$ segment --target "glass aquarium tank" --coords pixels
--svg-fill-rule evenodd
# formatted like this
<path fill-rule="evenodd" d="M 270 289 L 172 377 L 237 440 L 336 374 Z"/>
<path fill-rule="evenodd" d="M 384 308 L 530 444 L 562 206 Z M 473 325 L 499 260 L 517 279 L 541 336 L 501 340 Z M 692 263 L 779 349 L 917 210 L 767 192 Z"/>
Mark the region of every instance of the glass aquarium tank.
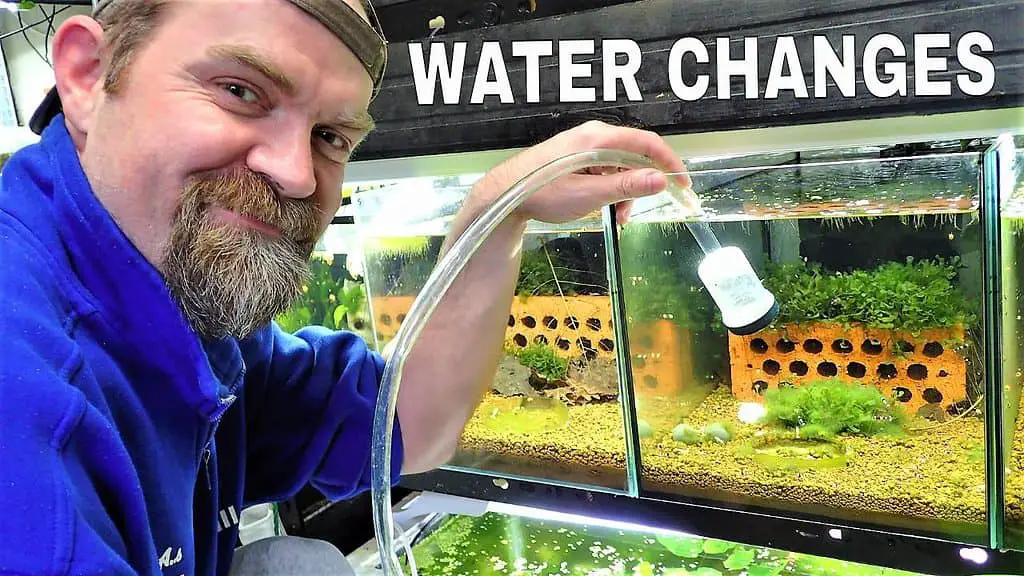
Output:
<path fill-rule="evenodd" d="M 695 271 L 703 254 L 669 206 L 654 207 L 622 228 L 619 254 L 640 442 L 642 492 L 784 509 L 789 514 L 824 516 L 953 536 L 957 540 L 983 542 L 987 534 L 984 399 L 985 377 L 983 326 L 983 228 L 980 223 L 981 153 L 955 152 L 896 158 L 835 159 L 831 154 L 802 154 L 795 164 L 692 171 L 694 189 L 704 202 L 704 215 L 722 244 L 739 246 L 779 303 L 780 313 L 773 325 L 746 337 L 727 332 Z M 652 376 L 651 357 L 663 368 Z"/>
<path fill-rule="evenodd" d="M 491 471 L 513 476 L 583 484 L 613 491 L 626 491 L 628 482 L 623 405 L 621 401 L 602 214 L 597 213 L 567 225 L 553 226 L 533 222 L 528 225 L 519 277 L 508 317 L 503 356 L 491 387 L 466 427 L 451 467 Z M 362 234 L 368 293 L 378 350 L 393 339 L 436 263 L 451 220 L 464 199 L 475 177 L 452 178 L 403 180 L 369 194 L 355 196 L 357 224 Z"/>
<path fill-rule="evenodd" d="M 705 504 L 912 534 L 966 544 L 1024 546 L 1024 421 L 1021 251 L 1024 147 L 1019 139 L 992 163 L 983 141 L 859 147 L 699 159 L 689 163 L 694 190 L 704 203 L 701 215 L 684 214 L 665 194 L 636 200 L 629 223 L 616 223 L 608 210 L 563 226 L 529 223 L 519 278 L 506 329 L 505 353 L 491 386 L 465 429 L 449 470 L 518 478 L 659 500 Z M 354 196 L 354 212 L 361 243 L 370 334 L 379 350 L 393 338 L 436 263 L 449 226 L 478 174 L 402 179 Z M 740 247 L 781 310 L 772 324 L 749 336 L 730 333 L 696 272 L 704 254 L 686 227 L 688 217 L 708 223 L 722 245 Z M 988 399 L 1002 405 L 1003 485 L 994 482 L 989 465 Z M 1000 169 L 997 228 L 984 206 L 994 163 Z M 998 233 L 1000 266 L 985 268 Z M 1002 300 L 986 304 L 986 286 L 999 285 Z M 1002 509 L 989 506 L 1000 492 L 1004 497 Z M 1003 538 L 992 531 L 1004 515 Z"/>
<path fill-rule="evenodd" d="M 914 573 L 784 551 L 637 527 L 623 527 L 567 521 L 557 517 L 542 518 L 488 511 L 481 516 L 451 515 L 440 518 L 411 549 L 412 564 L 404 553 L 402 558 L 406 571 L 413 563 L 419 576 L 473 575 L 478 576 L 765 576 L 926 576 Z"/>
<path fill-rule="evenodd" d="M 1000 208 L 1000 267 L 1002 299 L 1000 303 L 1002 348 L 1003 438 L 1005 458 L 1005 538 L 1007 547 L 1024 551 L 1024 393 L 1024 319 L 1024 267 L 1020 264 L 1024 255 L 1024 137 L 1013 141 L 1006 139 L 998 149 L 998 200 Z"/>

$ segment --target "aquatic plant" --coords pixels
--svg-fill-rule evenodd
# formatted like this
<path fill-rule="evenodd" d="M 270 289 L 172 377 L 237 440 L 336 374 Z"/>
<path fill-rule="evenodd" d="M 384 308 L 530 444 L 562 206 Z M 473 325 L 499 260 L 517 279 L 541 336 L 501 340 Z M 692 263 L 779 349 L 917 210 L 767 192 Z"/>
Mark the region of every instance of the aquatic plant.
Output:
<path fill-rule="evenodd" d="M 348 281 L 349 275 L 341 259 L 333 259 L 329 262 L 320 256 L 313 256 L 310 261 L 310 277 L 302 288 L 302 292 L 289 309 L 276 318 L 278 325 L 287 332 L 293 332 L 309 325 L 321 325 L 333 330 L 360 328 L 352 325 L 355 318 L 362 312 L 366 302 L 365 290 L 362 284 Z"/>
<path fill-rule="evenodd" d="M 957 257 L 948 262 L 941 259 L 917 261 L 909 257 L 905 263 L 889 262 L 871 270 L 861 270 L 845 273 L 828 273 L 818 264 L 789 263 L 767 265 L 767 273 L 763 281 L 766 288 L 774 293 L 780 304 L 779 324 L 822 321 L 845 323 L 862 323 L 869 327 L 915 331 L 928 328 L 971 326 L 977 321 L 976 307 L 958 288 L 956 282 L 960 262 Z"/>
<path fill-rule="evenodd" d="M 568 361 L 556 355 L 551 347 L 537 343 L 534 343 L 514 353 L 521 364 L 548 381 L 558 381 L 563 380 L 567 377 L 568 369 Z"/>
<path fill-rule="evenodd" d="M 900 434 L 907 423 L 907 415 L 877 388 L 859 384 L 849 384 L 837 379 L 815 381 L 799 387 L 782 387 L 765 391 L 766 416 L 764 423 L 779 425 L 796 431 L 802 439 L 830 439 L 841 433 L 868 436 L 882 434 Z"/>

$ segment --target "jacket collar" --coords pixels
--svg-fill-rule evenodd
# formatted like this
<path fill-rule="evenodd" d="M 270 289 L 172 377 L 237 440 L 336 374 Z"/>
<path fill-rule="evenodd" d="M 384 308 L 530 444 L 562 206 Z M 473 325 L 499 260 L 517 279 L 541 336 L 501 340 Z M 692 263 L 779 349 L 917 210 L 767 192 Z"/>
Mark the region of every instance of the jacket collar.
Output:
<path fill-rule="evenodd" d="M 188 323 L 158 270 L 141 253 L 124 233 L 96 196 L 82 168 L 79 157 L 61 114 L 44 131 L 39 145 L 48 156 L 52 177 L 52 200 L 60 228 L 59 233 L 71 270 L 104 320 L 147 364 L 147 368 L 167 377 L 186 402 L 196 408 L 204 417 L 217 420 L 230 402 L 224 402 L 221 380 L 233 388 L 242 364 L 236 342 L 209 343 L 207 348 Z M 217 350 L 215 355 L 208 355 L 208 350 Z"/>

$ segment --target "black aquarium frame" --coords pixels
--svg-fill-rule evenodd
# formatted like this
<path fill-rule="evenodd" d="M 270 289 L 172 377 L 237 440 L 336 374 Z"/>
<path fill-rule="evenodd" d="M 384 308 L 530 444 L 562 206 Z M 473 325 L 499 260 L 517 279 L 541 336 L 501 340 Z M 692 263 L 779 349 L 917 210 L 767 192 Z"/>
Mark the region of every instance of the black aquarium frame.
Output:
<path fill-rule="evenodd" d="M 1024 104 L 1024 67 L 1019 65 L 1024 51 L 1024 0 L 691 0 L 595 1 L 567 0 L 499 2 L 459 2 L 455 0 L 379 1 L 375 4 L 387 36 L 394 32 L 388 48 L 389 60 L 382 90 L 369 108 L 378 127 L 355 151 L 353 161 L 507 149 L 531 145 L 567 128 L 592 119 L 649 129 L 668 135 L 1016 107 Z M 601 39 L 633 39 L 641 47 L 642 67 L 636 78 L 644 101 L 630 103 L 620 89 L 617 102 L 558 104 L 557 56 L 540 60 L 540 103 L 525 102 L 525 71 L 521 58 L 512 58 L 511 42 L 524 40 L 596 39 L 592 78 L 601 79 Z M 742 56 L 742 37 L 759 37 L 757 57 L 760 99 L 744 99 L 742 78 L 732 78 L 731 99 L 716 99 L 714 71 L 707 95 L 696 102 L 683 102 L 674 97 L 667 75 L 669 50 L 676 39 L 698 37 L 708 48 L 710 60 L 702 72 L 715 65 L 715 37 L 731 37 L 732 59 Z M 843 35 L 856 35 L 856 97 L 845 98 L 830 84 L 828 98 L 795 99 L 785 90 L 773 101 L 762 98 L 777 36 L 792 36 L 796 41 L 806 82 L 813 95 L 812 36 L 825 35 L 835 50 L 841 50 Z M 956 40 L 971 31 L 983 31 L 992 41 L 994 50 L 988 55 L 995 70 L 995 85 L 985 96 L 966 96 L 954 84 L 951 96 L 921 96 L 914 91 L 914 33 L 949 33 L 952 49 L 931 51 L 931 57 L 948 56 L 946 72 L 932 72 L 932 80 L 948 80 L 965 71 L 956 60 Z M 444 42 L 449 55 L 455 42 L 466 43 L 466 65 L 462 75 L 462 104 L 444 105 L 438 88 L 434 105 L 418 105 L 409 52 L 409 43 Z M 881 68 L 883 61 L 907 61 L 908 95 L 875 98 L 865 87 L 861 62 L 865 39 L 881 33 L 891 33 L 901 39 L 908 55 L 896 59 L 884 50 L 878 59 L 881 80 L 889 78 Z M 468 104 L 482 42 L 499 42 L 517 103 L 502 104 L 492 97 L 481 104 Z M 447 27 L 431 39 L 426 20 L 437 15 L 446 16 Z M 577 86 L 599 86 L 596 81 L 580 80 Z M 519 9 L 532 3 L 537 9 L 531 13 Z M 478 16 L 497 11 L 498 19 Z M 459 14 L 477 14 L 462 21 Z"/>
<path fill-rule="evenodd" d="M 517 148 L 533 144 L 567 128 L 592 119 L 643 128 L 670 135 L 1008 108 L 1024 106 L 1024 0 L 705 0 L 461 2 L 454 0 L 379 0 L 375 6 L 391 43 L 384 87 L 370 108 L 378 127 L 352 156 L 354 162 Z M 913 527 L 887 525 L 865 517 L 845 519 L 723 500 L 651 493 L 640 476 L 640 497 L 551 481 L 513 477 L 497 472 L 442 469 L 401 479 L 402 488 L 450 494 L 626 522 L 744 543 L 935 575 L 1024 574 L 1024 552 L 992 550 L 988 522 L 963 542 L 953 541 L 948 533 L 922 532 Z M 464 93 L 473 87 L 476 61 L 483 41 L 500 43 L 517 103 L 524 99 L 525 72 L 519 60 L 510 58 L 512 41 L 526 39 L 597 39 L 592 77 L 600 78 L 600 39 L 629 38 L 640 44 L 644 66 L 637 79 L 645 101 L 584 104 L 559 104 L 556 59 L 542 60 L 540 84 L 541 103 L 418 105 L 408 50 L 408 42 L 445 42 L 450 55 L 453 42 L 467 42 L 466 65 L 461 84 Z M 732 58 L 740 56 L 743 37 L 758 36 L 758 81 L 763 91 L 773 53 L 775 36 L 794 36 L 802 56 L 813 35 L 825 35 L 836 50 L 848 33 L 857 36 L 857 97 L 843 99 L 831 85 L 829 99 L 795 100 L 785 92 L 776 100 L 742 98 L 742 80 L 734 77 L 729 100 L 714 98 L 714 78 L 705 99 L 685 103 L 674 98 L 666 76 L 668 48 L 679 38 L 693 36 L 705 42 L 714 65 L 716 37 L 732 37 Z M 970 31 L 984 31 L 995 45 L 989 56 L 996 73 L 994 88 L 985 96 L 969 97 L 954 89 L 950 96 L 922 96 L 914 94 L 914 33 L 948 32 L 952 42 Z M 882 33 L 896 34 L 907 49 L 908 95 L 879 100 L 866 91 L 860 59 L 863 39 Z M 960 556 L 965 547 L 985 550 L 989 559 L 981 566 Z M 448 25 L 431 40 L 425 21 L 437 15 L 445 16 Z M 950 79 L 963 70 L 952 55 L 945 73 L 933 73 L 932 79 Z M 989 429 L 986 445 L 989 459 L 1002 443 Z M 814 90 L 810 58 L 801 60 L 808 88 Z M 605 234 L 609 252 L 617 251 L 617 234 Z M 638 437 L 635 421 L 628 421 L 627 443 Z M 841 529 L 841 540 L 829 535 L 832 529 Z M 954 55 L 956 48 L 931 54 Z"/>

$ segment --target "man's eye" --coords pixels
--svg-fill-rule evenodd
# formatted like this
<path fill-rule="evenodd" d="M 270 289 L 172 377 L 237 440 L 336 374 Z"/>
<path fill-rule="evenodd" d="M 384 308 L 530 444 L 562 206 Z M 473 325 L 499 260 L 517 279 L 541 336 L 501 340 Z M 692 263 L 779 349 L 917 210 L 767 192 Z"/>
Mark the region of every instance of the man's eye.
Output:
<path fill-rule="evenodd" d="M 314 133 L 316 137 L 324 141 L 328 145 L 341 150 L 344 150 L 348 148 L 348 141 L 342 136 L 328 130 L 316 130 Z"/>
<path fill-rule="evenodd" d="M 249 103 L 257 103 L 259 98 L 257 94 L 252 90 L 244 86 L 237 84 L 225 84 L 225 89 L 240 99 Z"/>

